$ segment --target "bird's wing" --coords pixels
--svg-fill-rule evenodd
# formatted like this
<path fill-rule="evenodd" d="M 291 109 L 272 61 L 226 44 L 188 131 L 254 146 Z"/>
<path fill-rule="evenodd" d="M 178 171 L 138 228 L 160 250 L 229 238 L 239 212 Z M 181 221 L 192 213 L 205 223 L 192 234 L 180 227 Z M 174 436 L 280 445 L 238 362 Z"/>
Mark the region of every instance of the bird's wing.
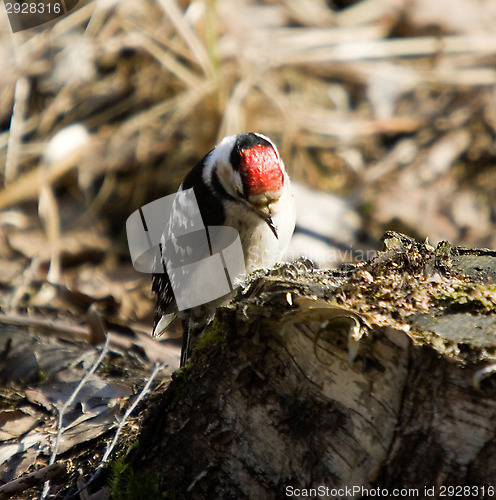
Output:
<path fill-rule="evenodd" d="M 155 261 L 152 288 L 157 296 L 155 311 L 155 321 L 154 334 L 159 335 L 177 316 L 178 308 L 183 309 L 193 306 L 200 290 L 191 269 L 192 265 L 210 256 L 210 249 L 206 233 L 193 189 L 186 190 L 181 187 L 175 198 L 170 216 L 162 236 L 160 246 L 160 252 Z"/>
<path fill-rule="evenodd" d="M 162 273 L 160 274 L 153 274 L 152 279 L 152 291 L 156 294 L 157 298 L 154 311 L 155 319 L 153 331 L 153 336 L 160 336 L 164 331 L 174 320 L 177 316 L 177 308 L 172 289 L 167 273 Z"/>

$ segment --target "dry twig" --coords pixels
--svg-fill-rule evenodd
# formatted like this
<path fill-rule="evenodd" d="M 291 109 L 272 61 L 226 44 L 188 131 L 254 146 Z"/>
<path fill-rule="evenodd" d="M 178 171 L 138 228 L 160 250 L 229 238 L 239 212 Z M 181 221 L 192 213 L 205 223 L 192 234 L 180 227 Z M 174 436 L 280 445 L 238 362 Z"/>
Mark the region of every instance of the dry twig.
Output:
<path fill-rule="evenodd" d="M 65 465 L 60 462 L 56 462 L 35 471 L 17 479 L 0 486 L 0 499 L 12 498 L 14 495 L 18 495 L 27 489 L 38 485 L 56 477 L 59 477 L 65 470 Z"/>
<path fill-rule="evenodd" d="M 83 486 L 79 488 L 77 492 L 72 495 L 71 498 L 76 497 L 89 487 L 99 476 L 104 467 L 107 463 L 110 456 L 116 446 L 122 430 L 132 412 L 133 412 L 139 403 L 148 393 L 155 378 L 164 367 L 164 365 L 160 363 L 155 363 L 153 370 L 147 382 L 134 401 L 129 407 L 120 421 L 118 427 L 112 440 L 108 445 L 99 465 L 90 478 Z"/>
<path fill-rule="evenodd" d="M 71 395 L 59 411 L 57 427 L 57 434 L 55 444 L 52 450 L 49 463 L 50 465 L 54 463 L 57 457 L 59 445 L 64 431 L 63 426 L 63 419 L 67 410 L 72 404 L 79 393 L 93 373 L 94 373 L 103 360 L 107 353 L 109 342 L 109 337 L 108 334 L 99 356 L 81 380 Z M 45 499 L 49 491 L 49 481 L 46 481 L 44 485 L 43 491 L 41 496 L 41 500 Z"/>

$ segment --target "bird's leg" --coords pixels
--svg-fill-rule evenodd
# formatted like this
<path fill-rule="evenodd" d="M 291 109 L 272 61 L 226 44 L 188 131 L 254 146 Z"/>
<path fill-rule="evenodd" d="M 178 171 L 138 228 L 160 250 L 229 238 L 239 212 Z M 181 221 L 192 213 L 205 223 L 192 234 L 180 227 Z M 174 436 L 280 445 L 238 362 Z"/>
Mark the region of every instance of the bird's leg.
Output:
<path fill-rule="evenodd" d="M 185 366 L 189 356 L 190 352 L 190 347 L 191 333 L 190 322 L 186 320 L 183 323 L 183 334 L 181 354 L 180 363 L 181 368 Z"/>

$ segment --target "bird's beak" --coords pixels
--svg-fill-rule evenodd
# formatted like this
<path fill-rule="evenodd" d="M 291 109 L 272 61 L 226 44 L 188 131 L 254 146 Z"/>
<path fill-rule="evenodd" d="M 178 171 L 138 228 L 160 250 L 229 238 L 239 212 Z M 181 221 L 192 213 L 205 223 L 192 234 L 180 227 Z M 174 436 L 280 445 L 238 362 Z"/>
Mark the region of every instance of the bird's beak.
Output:
<path fill-rule="evenodd" d="M 274 224 L 273 223 L 271 216 L 269 215 L 266 219 L 265 217 L 265 222 L 266 222 L 276 238 L 277 239 L 278 239 L 278 235 L 277 230 Z"/>
<path fill-rule="evenodd" d="M 270 211 L 270 207 L 268 206 L 267 206 L 259 208 L 255 208 L 255 212 L 265 221 L 273 233 L 276 238 L 277 239 L 278 239 L 278 235 L 277 230 L 273 222 Z"/>
<path fill-rule="evenodd" d="M 248 198 L 243 195 L 240 191 L 237 191 L 238 196 L 246 201 L 252 207 L 256 214 L 260 216 L 267 224 L 273 233 L 277 240 L 278 239 L 278 235 L 276 227 L 273 222 L 271 215 L 270 205 L 270 201 L 268 201 L 266 193 L 261 197 L 254 197 Z M 272 196 L 273 200 L 277 200 L 280 196 Z"/>

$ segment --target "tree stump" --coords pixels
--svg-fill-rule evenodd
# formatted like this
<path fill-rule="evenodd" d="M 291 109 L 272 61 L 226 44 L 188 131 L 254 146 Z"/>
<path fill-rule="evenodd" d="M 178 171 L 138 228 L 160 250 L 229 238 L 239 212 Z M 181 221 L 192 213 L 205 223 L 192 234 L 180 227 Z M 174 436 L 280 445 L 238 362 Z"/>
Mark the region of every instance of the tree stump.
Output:
<path fill-rule="evenodd" d="M 208 499 L 214 498 L 259 499 L 298 497 L 357 498 L 384 497 L 402 489 L 415 498 L 455 497 L 458 491 L 471 498 L 492 498 L 496 484 L 496 425 L 495 376 L 496 319 L 495 252 L 454 248 L 443 241 L 436 249 L 394 232 L 384 235 L 385 249 L 373 261 L 341 271 L 315 270 L 292 264 L 254 275 L 233 304 L 219 310 L 213 325 L 204 335 L 189 364 L 177 374 L 164 394 L 150 404 L 136 451 L 129 458 L 136 473 L 151 472 L 158 490 L 173 498 Z"/>

